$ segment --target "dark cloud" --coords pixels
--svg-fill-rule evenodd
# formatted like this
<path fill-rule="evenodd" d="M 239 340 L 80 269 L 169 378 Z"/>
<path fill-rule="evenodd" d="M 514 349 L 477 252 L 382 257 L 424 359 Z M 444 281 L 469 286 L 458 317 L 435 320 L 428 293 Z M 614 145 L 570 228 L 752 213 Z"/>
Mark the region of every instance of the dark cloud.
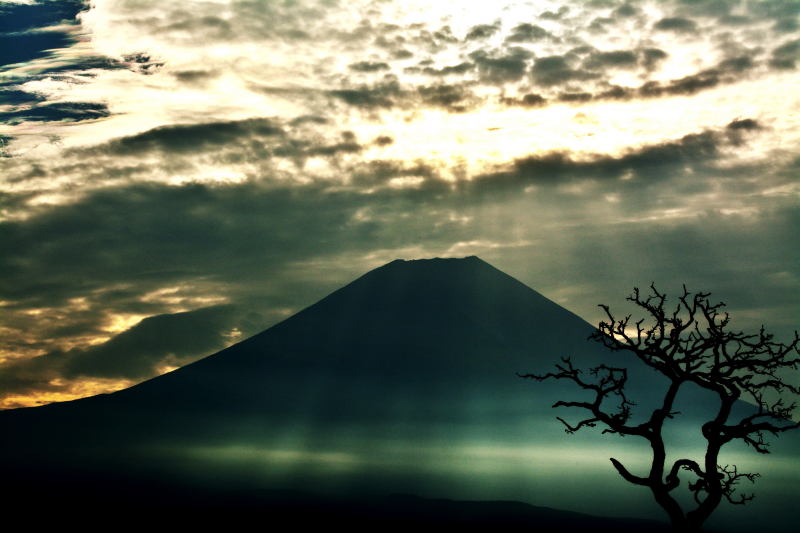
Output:
<path fill-rule="evenodd" d="M 596 98 L 602 99 L 619 100 L 629 99 L 634 97 L 636 93 L 630 88 L 612 85 L 597 94 Z"/>
<path fill-rule="evenodd" d="M 529 93 L 519 98 L 502 98 L 500 101 L 506 105 L 528 107 L 540 107 L 546 104 L 547 100 L 541 95 L 533 93 Z"/>
<path fill-rule="evenodd" d="M 392 52 L 392 56 L 396 59 L 408 59 L 413 57 L 413 53 L 412 53 L 406 49 L 401 48 L 397 49 Z"/>
<path fill-rule="evenodd" d="M 470 58 L 475 62 L 482 80 L 491 83 L 502 83 L 520 80 L 525 74 L 528 67 L 528 62 L 533 55 L 529 52 L 520 48 L 513 48 L 503 55 L 494 56 L 482 50 L 476 51 L 470 54 Z"/>
<path fill-rule="evenodd" d="M 47 65 L 37 70 L 37 75 L 31 77 L 35 79 L 54 75 L 55 74 L 68 74 L 80 77 L 90 77 L 94 74 L 88 71 L 95 69 L 110 70 L 125 69 L 130 67 L 122 62 L 115 59 L 101 56 L 76 56 L 78 57 L 59 58 L 59 64 L 55 65 Z"/>
<path fill-rule="evenodd" d="M 439 68 L 435 68 L 430 66 L 420 67 L 410 67 L 404 70 L 409 73 L 422 74 L 439 77 L 444 76 L 457 75 L 461 75 L 474 69 L 475 65 L 468 62 L 463 62 L 456 65 L 452 65 Z"/>
<path fill-rule="evenodd" d="M 239 324 L 241 317 L 237 316 L 237 310 L 230 306 L 218 306 L 187 312 L 148 317 L 135 326 L 98 346 L 65 354 L 68 359 L 62 370 L 64 377 L 90 377 L 122 378 L 139 380 L 152 376 L 158 366 L 168 363 L 182 365 L 197 358 L 199 354 L 210 354 L 225 346 L 227 339 L 224 335 Z"/>
<path fill-rule="evenodd" d="M 575 160 L 568 153 L 558 152 L 526 157 L 515 160 L 512 171 L 487 175 L 476 181 L 476 186 L 492 189 L 511 186 L 518 187 L 521 183 L 549 185 L 562 184 L 567 180 L 578 179 L 605 180 L 619 179 L 629 173 L 647 180 L 662 180 L 670 177 L 676 168 L 682 168 L 686 165 L 700 165 L 715 158 L 718 153 L 719 146 L 727 142 L 726 137 L 720 133 L 709 131 L 685 136 L 679 140 L 644 147 L 630 152 L 619 157 L 599 156 L 591 160 Z"/>
<path fill-rule="evenodd" d="M 639 13 L 638 9 L 630 3 L 627 3 L 620 6 L 613 11 L 613 15 L 620 18 L 625 18 L 629 17 L 634 16 Z"/>
<path fill-rule="evenodd" d="M 723 60 L 715 67 L 681 78 L 662 83 L 656 82 L 647 82 L 639 88 L 639 95 L 645 97 L 655 97 L 664 95 L 687 94 L 693 94 L 706 89 L 712 88 L 724 83 L 732 83 L 740 80 L 746 72 L 754 68 L 755 63 L 752 57 L 747 55 L 743 55 Z"/>
<path fill-rule="evenodd" d="M 527 23 L 521 23 L 513 28 L 510 34 L 506 39 L 507 42 L 515 43 L 528 42 L 532 42 L 551 37 L 553 36 L 540 26 Z"/>
<path fill-rule="evenodd" d="M 544 20 L 559 20 L 563 18 L 569 11 L 569 7 L 565 6 L 561 6 L 557 11 L 547 11 L 540 14 L 539 17 Z"/>
<path fill-rule="evenodd" d="M 324 117 L 315 115 L 304 115 L 293 119 L 289 122 L 290 126 L 296 127 L 306 124 L 324 125 L 329 123 L 328 119 Z"/>
<path fill-rule="evenodd" d="M 697 27 L 695 22 L 689 19 L 677 17 L 669 17 L 659 20 L 654 26 L 655 30 L 672 31 L 680 33 L 696 32 Z"/>
<path fill-rule="evenodd" d="M 232 337 L 231 333 L 248 336 L 262 329 L 264 318 L 256 313 L 243 311 L 230 305 L 203 308 L 192 311 L 151 316 L 105 342 L 88 348 L 51 352 L 34 358 L 19 360 L 5 366 L 0 382 L 0 388 L 6 393 L 27 393 L 59 390 L 63 385 L 58 384 L 61 380 L 79 378 L 106 378 L 139 381 L 156 375 L 159 368 L 188 364 L 199 357 L 219 351 L 237 337 Z"/>
<path fill-rule="evenodd" d="M 394 106 L 396 102 L 402 95 L 402 91 L 397 83 L 388 83 L 371 86 L 362 86 L 358 88 L 333 90 L 328 93 L 335 98 L 355 107 L 359 107 L 367 109 L 386 108 Z"/>
<path fill-rule="evenodd" d="M 0 112 L 0 122 L 6 122 L 12 125 L 30 121 L 77 121 L 98 119 L 110 116 L 110 112 L 105 104 L 101 104 L 78 102 L 65 102 L 40 105 L 27 109 L 5 112 Z"/>
<path fill-rule="evenodd" d="M 478 40 L 485 39 L 492 36 L 498 32 L 500 28 L 499 24 L 495 23 L 490 25 L 486 24 L 478 25 L 474 26 L 470 29 L 465 37 L 465 40 Z"/>
<path fill-rule="evenodd" d="M 206 82 L 214 78 L 218 77 L 219 73 L 205 70 L 188 70 L 184 71 L 178 71 L 171 74 L 179 81 L 191 85 L 202 85 Z"/>
<path fill-rule="evenodd" d="M 143 75 L 151 75 L 159 71 L 164 66 L 164 62 L 154 58 L 148 54 L 141 52 L 124 55 L 122 64 L 127 68 Z"/>
<path fill-rule="evenodd" d="M 11 105 L 28 104 L 44 100 L 44 97 L 37 94 L 15 89 L 0 89 L 0 105 Z"/>
<path fill-rule="evenodd" d="M 463 112 L 470 106 L 476 104 L 476 99 L 469 88 L 469 83 L 455 84 L 438 83 L 431 85 L 422 85 L 407 89 L 403 89 L 395 82 L 371 86 L 363 86 L 359 89 L 350 89 L 331 91 L 330 95 L 350 105 L 370 110 L 383 108 L 411 106 L 420 104 L 428 106 L 442 107 L 452 112 Z"/>
<path fill-rule="evenodd" d="M 800 21 L 796 18 L 782 18 L 775 21 L 773 28 L 776 32 L 785 33 L 790 33 L 798 31 L 800 28 Z"/>
<path fill-rule="evenodd" d="M 628 50 L 615 50 L 617 51 L 595 52 L 589 55 L 584 61 L 583 66 L 589 69 L 620 68 L 632 68 L 637 66 L 638 58 L 635 52 Z"/>
<path fill-rule="evenodd" d="M 747 118 L 749 119 L 737 119 L 730 122 L 726 127 L 727 139 L 732 145 L 736 146 L 744 144 L 747 134 L 762 129 L 761 125 L 757 120 Z"/>
<path fill-rule="evenodd" d="M 750 131 L 760 129 L 760 126 L 756 120 L 752 119 L 738 119 L 731 122 L 726 127 L 731 130 L 746 130 Z"/>
<path fill-rule="evenodd" d="M 349 65 L 349 68 L 354 71 L 361 72 L 375 72 L 389 70 L 390 66 L 384 62 L 378 62 L 362 61 Z"/>
<path fill-rule="evenodd" d="M 423 86 L 418 88 L 418 92 L 421 97 L 424 104 L 432 106 L 441 107 L 454 112 L 465 112 L 472 97 L 471 92 L 461 85 L 437 84 L 439 85 Z"/>
<path fill-rule="evenodd" d="M 446 49 L 450 46 L 461 41 L 452 33 L 450 26 L 444 26 L 435 31 L 430 31 L 425 25 L 419 24 L 413 24 L 408 27 L 405 41 L 418 47 L 431 54 L 436 54 Z"/>
<path fill-rule="evenodd" d="M 158 314 L 160 303 L 142 300 L 143 296 L 164 287 L 179 286 L 203 296 L 226 297 L 251 309 L 265 311 L 306 304 L 333 288 L 327 278 L 309 279 L 307 269 L 298 270 L 292 265 L 316 257 L 355 252 L 364 253 L 385 246 L 402 246 L 422 232 L 434 240 L 450 235 L 451 223 L 427 229 L 422 216 L 418 223 L 403 219 L 409 208 L 422 209 L 427 197 L 448 190 L 431 168 L 392 162 L 368 164 L 352 172 L 353 190 L 320 183 L 301 187 L 247 183 L 214 187 L 195 184 L 177 187 L 156 184 L 119 187 L 91 194 L 75 203 L 47 210 L 23 221 L 0 222 L 0 238 L 12 253 L 0 256 L 0 298 L 12 304 L 3 308 L 6 320 L 18 310 L 26 318 L 25 309 L 67 306 L 76 297 L 88 297 L 92 308 L 108 313 Z M 60 329 L 78 319 L 100 322 L 96 315 L 83 318 L 72 313 L 56 321 L 46 334 L 41 330 L 42 316 L 35 329 L 54 342 L 66 332 Z M 419 190 L 397 190 L 384 187 L 392 178 L 423 175 L 429 182 Z M 397 234 L 393 228 L 400 220 L 411 232 Z M 383 187 L 377 192 L 365 196 L 360 187 Z M 361 267 L 350 264 L 350 275 L 356 275 Z M 371 216 L 354 216 L 366 208 Z"/>
<path fill-rule="evenodd" d="M 570 81 L 581 81 L 599 77 L 596 73 L 589 72 L 572 68 L 569 58 L 565 56 L 548 56 L 535 59 L 532 71 L 534 81 L 540 84 L 546 86 L 558 85 Z"/>
<path fill-rule="evenodd" d="M 771 0 L 769 1 L 754 2 L 748 5 L 749 10 L 755 14 L 761 17 L 778 21 L 783 20 L 792 20 L 797 21 L 800 16 L 800 4 L 794 0 Z"/>
<path fill-rule="evenodd" d="M 565 92 L 559 94 L 558 99 L 563 102 L 586 102 L 592 99 L 593 97 L 592 93 L 580 92 Z"/>
<path fill-rule="evenodd" d="M 295 157 L 299 155 L 304 156 L 333 156 L 342 153 L 356 153 L 361 151 L 363 147 L 351 138 L 346 136 L 345 140 L 342 142 L 328 145 L 316 146 L 311 146 L 306 149 L 294 154 L 289 154 Z"/>
<path fill-rule="evenodd" d="M 718 18 L 718 21 L 722 24 L 737 27 L 741 26 L 745 26 L 752 23 L 753 21 L 751 18 L 743 16 L 726 14 Z"/>
<path fill-rule="evenodd" d="M 597 33 L 603 33 L 608 31 L 607 26 L 613 25 L 616 21 L 615 19 L 608 17 L 597 17 L 589 24 L 588 29 L 590 32 Z"/>
<path fill-rule="evenodd" d="M 800 56 L 800 39 L 789 41 L 773 50 L 770 65 L 779 69 L 794 69 Z"/>
<path fill-rule="evenodd" d="M 743 72 L 752 69 L 755 65 L 753 58 L 751 56 L 743 55 L 726 59 L 719 63 L 718 69 L 728 72 Z"/>
<path fill-rule="evenodd" d="M 174 125 L 155 128 L 142 133 L 114 140 L 104 145 L 97 146 L 94 151 L 114 153 L 120 155 L 133 155 L 149 151 L 157 150 L 182 153 L 195 152 L 214 145 L 222 145 L 245 136 L 266 137 L 277 136 L 283 134 L 283 130 L 268 119 L 257 118 L 237 121 L 217 122 L 186 125 Z"/>
<path fill-rule="evenodd" d="M 9 142 L 13 140 L 13 137 L 5 135 L 0 134 L 0 157 L 4 158 L 11 157 L 6 148 Z M 0 193 L 0 207 L 3 207 L 9 201 L 13 201 L 15 197 L 9 194 L 4 193 Z"/>
<path fill-rule="evenodd" d="M 682 78 L 676 80 L 672 80 L 664 84 L 657 82 L 649 82 L 640 87 L 639 94 L 645 97 L 655 97 L 667 94 L 693 94 L 702 90 L 714 87 L 720 84 L 721 80 L 718 72 L 714 70 L 707 70 L 702 72 Z"/>

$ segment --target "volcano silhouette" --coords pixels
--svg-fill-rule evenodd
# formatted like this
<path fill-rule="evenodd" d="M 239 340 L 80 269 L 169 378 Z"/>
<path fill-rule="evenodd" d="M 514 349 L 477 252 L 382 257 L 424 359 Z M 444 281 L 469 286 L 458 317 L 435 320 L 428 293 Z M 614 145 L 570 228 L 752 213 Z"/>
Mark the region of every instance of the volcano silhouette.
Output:
<path fill-rule="evenodd" d="M 412 493 L 456 498 L 521 500 L 598 513 L 663 518 L 646 493 L 626 484 L 609 468 L 609 446 L 633 453 L 646 452 L 646 442 L 625 442 L 590 430 L 567 438 L 549 406 L 559 399 L 580 397 L 574 389 L 561 383 L 531 384 L 516 373 L 548 370 L 563 356 L 571 356 L 580 367 L 608 361 L 609 353 L 588 338 L 593 326 L 475 256 L 461 259 L 397 260 L 372 271 L 266 331 L 190 365 L 116 393 L 40 407 L 0 412 L 0 466 L 11 487 L 58 486 L 66 490 L 77 481 L 104 485 L 121 480 L 146 486 L 171 481 L 231 489 L 315 489 L 337 494 Z M 642 407 L 661 399 L 665 383 L 656 373 L 631 365 L 631 394 Z M 689 391 L 678 404 L 689 422 L 701 419 L 704 401 Z M 696 445 L 687 427 L 676 425 L 672 437 L 680 445 Z M 604 489 L 590 501 L 580 495 L 599 487 Z"/>

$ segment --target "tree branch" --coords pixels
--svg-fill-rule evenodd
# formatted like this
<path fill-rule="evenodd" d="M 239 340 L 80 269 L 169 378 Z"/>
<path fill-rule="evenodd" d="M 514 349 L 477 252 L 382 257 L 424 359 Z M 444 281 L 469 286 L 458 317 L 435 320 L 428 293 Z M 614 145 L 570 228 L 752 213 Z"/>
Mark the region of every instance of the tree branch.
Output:
<path fill-rule="evenodd" d="M 626 467 L 617 460 L 613 458 L 609 458 L 615 468 L 618 472 L 625 480 L 629 482 L 637 485 L 650 486 L 651 484 L 650 480 L 647 478 L 636 476 L 629 472 Z"/>
<path fill-rule="evenodd" d="M 622 435 L 631 435 L 648 436 L 648 429 L 645 425 L 633 426 L 625 425 L 631 416 L 631 407 L 633 403 L 628 400 L 625 394 L 624 389 L 627 379 L 627 369 L 611 367 L 603 365 L 590 369 L 590 374 L 595 377 L 593 382 L 587 381 L 580 377 L 581 371 L 574 367 L 570 358 L 562 357 L 562 364 L 556 365 L 558 372 L 543 374 L 518 374 L 519 377 L 539 381 L 550 379 L 565 379 L 573 382 L 583 389 L 594 392 L 595 397 L 593 402 L 561 401 L 556 402 L 552 407 L 576 407 L 584 409 L 590 412 L 592 416 L 573 425 L 561 418 L 557 418 L 566 426 L 566 432 L 571 434 L 585 427 L 595 427 L 597 423 L 601 423 L 608 427 L 602 433 L 616 433 Z M 608 397 L 617 397 L 619 402 L 616 411 L 609 412 L 603 411 L 603 403 Z"/>
<path fill-rule="evenodd" d="M 668 492 L 679 486 L 680 480 L 679 482 L 678 474 L 680 469 L 691 471 L 701 478 L 705 478 L 705 474 L 699 465 L 695 461 L 688 459 L 681 459 L 674 462 L 672 467 L 665 479 L 665 487 Z"/>

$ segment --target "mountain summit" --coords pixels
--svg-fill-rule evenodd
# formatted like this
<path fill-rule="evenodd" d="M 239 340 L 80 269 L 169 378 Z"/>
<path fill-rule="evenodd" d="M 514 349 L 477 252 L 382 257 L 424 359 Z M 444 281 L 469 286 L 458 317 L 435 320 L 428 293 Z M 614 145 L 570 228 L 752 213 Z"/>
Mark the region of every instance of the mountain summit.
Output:
<path fill-rule="evenodd" d="M 294 411 L 300 403 L 291 398 L 299 393 L 304 403 L 327 388 L 339 391 L 321 402 L 320 408 L 331 411 L 331 416 L 347 417 L 361 409 L 379 407 L 369 398 L 355 398 L 377 387 L 385 401 L 390 393 L 407 405 L 412 398 L 420 400 L 427 394 L 441 396 L 449 387 L 478 387 L 489 382 L 517 382 L 515 374 L 530 368 L 537 358 L 549 364 L 566 350 L 596 350 L 586 339 L 592 329 L 588 323 L 516 280 L 474 256 L 460 259 L 397 260 L 371 271 L 286 320 L 249 339 L 191 365 L 111 396 L 127 403 L 151 406 L 181 405 L 182 410 L 202 409 L 219 410 Z M 438 411 L 439 402 L 420 403 L 421 417 Z M 351 394 L 352 403 L 338 411 L 337 402 Z"/>

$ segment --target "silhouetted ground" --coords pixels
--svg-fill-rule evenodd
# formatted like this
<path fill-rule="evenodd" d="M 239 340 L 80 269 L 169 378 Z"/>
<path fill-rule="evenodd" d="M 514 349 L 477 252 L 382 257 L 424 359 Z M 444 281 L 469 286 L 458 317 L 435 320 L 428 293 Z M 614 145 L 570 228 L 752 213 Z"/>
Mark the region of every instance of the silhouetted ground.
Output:
<path fill-rule="evenodd" d="M 33 529 L 77 527 L 82 531 L 159 530 L 170 528 L 219 528 L 224 531 L 241 531 L 254 529 L 302 530 L 308 528 L 344 527 L 348 531 L 407 531 L 416 529 L 452 531 L 605 532 L 649 532 L 670 531 L 666 524 L 646 520 L 605 518 L 505 501 L 459 501 L 422 498 L 410 495 L 342 497 L 295 491 L 260 490 L 234 491 L 200 489 L 189 486 L 169 486 L 96 480 L 54 482 L 45 486 L 31 486 L 22 481 L 3 487 L 4 516 L 6 523 L 29 524 Z"/>

